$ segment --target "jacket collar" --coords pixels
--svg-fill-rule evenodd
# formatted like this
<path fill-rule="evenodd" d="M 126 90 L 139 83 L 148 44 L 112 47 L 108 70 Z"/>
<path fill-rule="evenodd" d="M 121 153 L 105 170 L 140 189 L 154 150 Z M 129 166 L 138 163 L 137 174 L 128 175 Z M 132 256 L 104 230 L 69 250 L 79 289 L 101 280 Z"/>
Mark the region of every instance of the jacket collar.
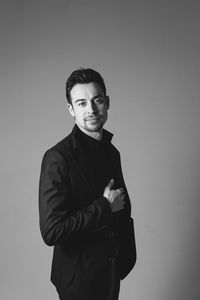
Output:
<path fill-rule="evenodd" d="M 80 147 L 81 146 L 80 141 L 80 137 L 79 139 L 80 134 L 86 134 L 84 133 L 80 130 L 76 124 L 75 124 L 73 128 L 71 133 L 72 139 L 72 144 L 74 149 L 76 149 Z M 113 139 L 113 134 L 110 132 L 104 129 L 103 128 L 102 141 L 103 141 L 107 143 L 111 143 L 112 137 Z"/>

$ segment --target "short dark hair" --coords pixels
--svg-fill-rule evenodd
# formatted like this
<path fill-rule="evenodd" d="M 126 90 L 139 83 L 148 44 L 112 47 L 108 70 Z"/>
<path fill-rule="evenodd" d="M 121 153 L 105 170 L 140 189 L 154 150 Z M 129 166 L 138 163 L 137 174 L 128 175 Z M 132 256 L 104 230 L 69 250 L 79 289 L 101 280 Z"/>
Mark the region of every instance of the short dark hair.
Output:
<path fill-rule="evenodd" d="M 80 68 L 72 72 L 68 79 L 66 83 L 66 97 L 69 104 L 72 104 L 70 93 L 74 85 L 79 84 L 89 83 L 93 82 L 98 83 L 101 87 L 106 97 L 106 87 L 103 79 L 101 75 L 96 71 L 90 68 Z"/>

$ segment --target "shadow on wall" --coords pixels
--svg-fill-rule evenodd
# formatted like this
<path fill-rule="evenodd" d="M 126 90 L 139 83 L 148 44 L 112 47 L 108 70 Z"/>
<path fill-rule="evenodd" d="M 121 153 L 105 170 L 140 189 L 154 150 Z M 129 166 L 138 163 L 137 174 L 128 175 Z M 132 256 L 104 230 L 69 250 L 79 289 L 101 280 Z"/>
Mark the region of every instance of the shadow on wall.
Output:
<path fill-rule="evenodd" d="M 179 245 L 178 250 L 176 254 L 176 262 L 172 268 L 170 273 L 170 277 L 166 286 L 166 300 L 170 299 L 179 300 L 195 300 L 200 299 L 200 233 L 200 219 L 199 215 L 200 211 L 200 203 L 199 199 L 200 191 L 198 186 L 200 186 L 200 173 L 197 177 L 199 182 L 198 184 L 191 194 L 191 198 L 186 199 L 188 206 L 186 217 L 184 220 L 181 220 L 183 228 L 183 234 L 178 241 Z M 169 245 L 170 247 L 174 245 Z"/>

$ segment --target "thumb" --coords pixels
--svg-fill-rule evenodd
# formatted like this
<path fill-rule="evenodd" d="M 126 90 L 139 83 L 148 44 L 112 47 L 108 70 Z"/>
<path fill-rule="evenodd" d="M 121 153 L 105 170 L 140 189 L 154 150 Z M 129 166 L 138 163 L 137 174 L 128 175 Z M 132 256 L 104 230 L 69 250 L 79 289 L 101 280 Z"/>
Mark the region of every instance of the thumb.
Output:
<path fill-rule="evenodd" d="M 114 179 L 111 179 L 108 184 L 107 187 L 107 188 L 111 189 L 113 187 L 114 183 Z"/>

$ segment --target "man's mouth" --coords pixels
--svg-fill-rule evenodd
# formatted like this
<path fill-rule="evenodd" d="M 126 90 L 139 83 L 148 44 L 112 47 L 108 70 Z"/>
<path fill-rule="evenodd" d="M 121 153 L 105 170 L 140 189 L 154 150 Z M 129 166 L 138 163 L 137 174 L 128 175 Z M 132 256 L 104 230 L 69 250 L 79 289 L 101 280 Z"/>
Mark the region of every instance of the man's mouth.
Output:
<path fill-rule="evenodd" d="M 100 117 L 90 117 L 85 119 L 87 121 L 94 121 L 99 120 Z"/>

